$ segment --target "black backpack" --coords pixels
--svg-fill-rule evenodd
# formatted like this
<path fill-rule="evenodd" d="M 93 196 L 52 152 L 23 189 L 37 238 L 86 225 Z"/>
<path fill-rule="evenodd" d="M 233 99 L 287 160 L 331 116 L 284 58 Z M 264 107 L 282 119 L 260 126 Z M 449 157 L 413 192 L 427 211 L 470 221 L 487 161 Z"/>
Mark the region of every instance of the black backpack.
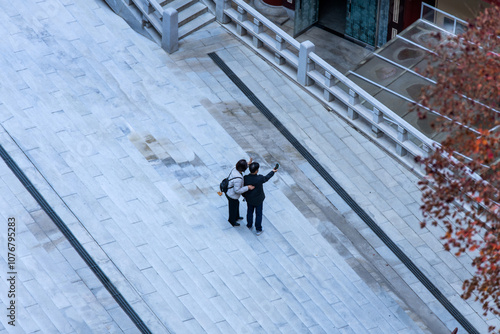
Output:
<path fill-rule="evenodd" d="M 234 179 L 239 178 L 241 177 L 236 177 L 229 179 L 230 174 L 231 176 L 232 169 L 228 176 L 221 181 L 220 186 L 220 191 L 218 192 L 219 196 L 222 196 L 223 193 L 227 193 L 227 191 L 233 187 L 229 187 L 229 182 Z"/>

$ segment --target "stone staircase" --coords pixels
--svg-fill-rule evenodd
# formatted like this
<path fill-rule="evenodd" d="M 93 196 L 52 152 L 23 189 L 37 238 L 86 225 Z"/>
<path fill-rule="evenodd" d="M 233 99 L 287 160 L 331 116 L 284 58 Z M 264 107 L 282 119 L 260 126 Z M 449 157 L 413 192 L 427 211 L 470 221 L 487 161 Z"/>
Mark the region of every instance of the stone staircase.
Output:
<path fill-rule="evenodd" d="M 284 151 L 287 144 L 207 57 L 206 51 L 218 51 L 230 55 L 243 68 L 258 57 L 239 44 L 229 51 L 216 41 L 196 55 L 177 60 L 169 56 L 156 44 L 137 34 L 122 20 L 108 9 L 102 0 L 50 0 L 54 7 L 46 8 L 46 2 L 27 0 L 2 6 L 0 34 L 12 42 L 0 46 L 0 62 L 3 66 L 0 113 L 2 125 L 10 135 L 0 136 L 1 143 L 15 157 L 25 157 L 22 168 L 29 171 L 33 182 L 75 234 L 147 325 L 155 333 L 423 333 L 394 296 L 352 269 L 357 257 L 333 247 L 311 223 L 337 218 L 331 208 L 327 216 L 316 203 L 327 200 L 302 172 L 312 168 L 293 150 Z M 227 223 L 227 200 L 216 195 L 218 184 L 238 159 L 247 156 L 247 151 L 262 163 L 262 170 L 267 171 L 272 163 L 287 159 L 288 163 L 267 185 L 263 226 L 266 233 L 259 237 L 244 227 L 234 228 Z M 47 297 L 21 297 L 21 303 L 41 305 L 35 312 L 26 315 L 33 324 L 27 332 L 79 332 L 75 326 L 62 330 L 51 323 L 65 319 L 64 304 L 46 309 Z M 162 5 L 179 6 L 183 25 L 193 23 L 208 13 L 194 1 L 174 1 Z M 108 315 L 105 320 L 112 332 L 135 332 L 120 312 L 110 311 L 111 315 L 118 314 L 116 322 Z M 349 244 L 338 230 L 339 244 Z M 81 315 L 70 314 L 74 322 L 82 322 Z M 244 114 L 243 106 L 252 117 L 231 117 Z M 218 27 L 221 40 L 229 37 Z M 89 272 L 82 267 L 77 268 L 80 274 Z M 100 327 L 92 322 L 91 330 Z M 82 310 L 88 305 L 75 305 Z"/>
<path fill-rule="evenodd" d="M 178 11 L 179 33 L 179 40 L 215 21 L 215 16 L 209 11 L 207 6 L 198 0 L 164 0 L 159 4 L 164 8 L 173 8 Z"/>

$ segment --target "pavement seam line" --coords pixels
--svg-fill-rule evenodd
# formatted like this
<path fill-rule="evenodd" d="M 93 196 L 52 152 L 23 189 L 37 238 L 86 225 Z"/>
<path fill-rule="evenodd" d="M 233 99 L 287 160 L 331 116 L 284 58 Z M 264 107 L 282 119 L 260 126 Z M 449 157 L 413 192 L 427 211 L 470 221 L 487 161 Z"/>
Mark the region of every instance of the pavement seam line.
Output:
<path fill-rule="evenodd" d="M 85 262 L 122 309 L 141 332 L 142 333 L 152 333 L 147 326 L 107 276 L 82 245 L 64 222 L 48 203 L 13 159 L 0 143 L 0 155 L 6 164 L 11 170 L 16 177 L 44 211 L 50 218 L 70 243 L 75 250 Z"/>
<path fill-rule="evenodd" d="M 215 52 L 207 54 L 214 62 L 264 115 L 297 150 L 350 207 L 370 228 L 398 258 L 416 277 L 427 289 L 463 327 L 469 334 L 480 334 L 475 328 L 458 310 L 411 260 L 389 237 L 380 227 L 354 200 L 298 140 L 274 115 L 241 80 Z"/>

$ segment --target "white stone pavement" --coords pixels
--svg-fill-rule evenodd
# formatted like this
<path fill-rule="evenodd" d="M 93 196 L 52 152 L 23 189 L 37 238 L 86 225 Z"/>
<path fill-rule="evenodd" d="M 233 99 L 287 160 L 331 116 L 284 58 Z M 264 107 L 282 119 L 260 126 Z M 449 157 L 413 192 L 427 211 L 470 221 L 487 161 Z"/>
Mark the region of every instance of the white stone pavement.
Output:
<path fill-rule="evenodd" d="M 438 229 L 419 229 L 417 178 L 337 117 L 215 23 L 183 40 L 181 51 L 170 56 L 152 42 L 135 33 L 100 0 L 30 0 L 12 3 L 0 2 L 0 77 L 0 142 L 19 165 L 153 332 L 268 333 L 437 333 L 450 331 L 459 325 L 321 179 L 307 163 L 265 119 L 206 55 L 215 50 L 254 92 L 371 215 L 481 333 L 496 320 L 482 317 L 479 305 L 459 299 L 461 280 L 469 276 L 469 257 L 455 258 L 441 249 Z M 14 216 L 18 223 L 19 310 L 19 332 L 138 332 L 134 326 L 7 168 L 0 161 L 0 219 Z M 263 235 L 257 237 L 245 227 L 233 228 L 226 222 L 227 201 L 216 194 L 218 184 L 238 159 L 251 156 L 262 163 L 263 173 L 278 160 L 283 168 L 266 186 Z M 3 279 L 6 272 L 6 232 L 0 236 Z M 7 285 L 2 278 L 0 300 L 5 311 Z M 1 331 L 12 332 L 3 315 L 0 322 Z"/>
<path fill-rule="evenodd" d="M 2 307 L 3 311 L 1 329 L 1 333 L 31 333 L 39 331 L 46 333 L 126 332 L 136 328 L 133 324 L 66 239 L 2 160 L 0 164 L 0 218 L 3 223 L 3 229 L 0 239 L 2 247 L 2 278 L 0 282 Z M 11 153 L 30 179 L 37 180 L 39 185 L 44 184 L 39 175 L 22 152 L 6 139 L 6 133 L 2 130 L 0 134 L 3 145 L 10 149 Z M 14 268 L 9 268 L 7 261 L 7 222 L 10 217 L 15 218 L 15 239 L 11 243 L 15 248 Z M 7 318 L 7 308 L 12 299 L 15 303 L 15 318 Z M 17 272 L 13 289 L 5 279 L 12 276 L 7 272 Z M 12 291 L 15 297 L 8 296 L 6 291 Z M 15 319 L 12 326 L 6 322 Z M 74 223 L 73 219 L 65 222 L 69 224 Z"/>

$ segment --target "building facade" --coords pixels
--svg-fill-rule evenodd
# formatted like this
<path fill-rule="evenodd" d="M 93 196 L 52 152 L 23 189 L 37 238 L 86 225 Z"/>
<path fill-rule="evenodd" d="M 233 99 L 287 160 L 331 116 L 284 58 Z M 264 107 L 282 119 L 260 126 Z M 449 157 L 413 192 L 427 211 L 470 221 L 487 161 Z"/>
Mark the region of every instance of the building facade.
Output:
<path fill-rule="evenodd" d="M 489 5 L 483 0 L 358 0 L 262 0 L 267 4 L 275 6 L 284 6 L 294 10 L 294 36 L 298 35 L 313 25 L 319 26 L 334 33 L 370 46 L 377 47 L 382 45 L 420 18 L 422 5 L 424 3 L 464 20 L 469 20 L 477 15 L 481 9 Z"/>

